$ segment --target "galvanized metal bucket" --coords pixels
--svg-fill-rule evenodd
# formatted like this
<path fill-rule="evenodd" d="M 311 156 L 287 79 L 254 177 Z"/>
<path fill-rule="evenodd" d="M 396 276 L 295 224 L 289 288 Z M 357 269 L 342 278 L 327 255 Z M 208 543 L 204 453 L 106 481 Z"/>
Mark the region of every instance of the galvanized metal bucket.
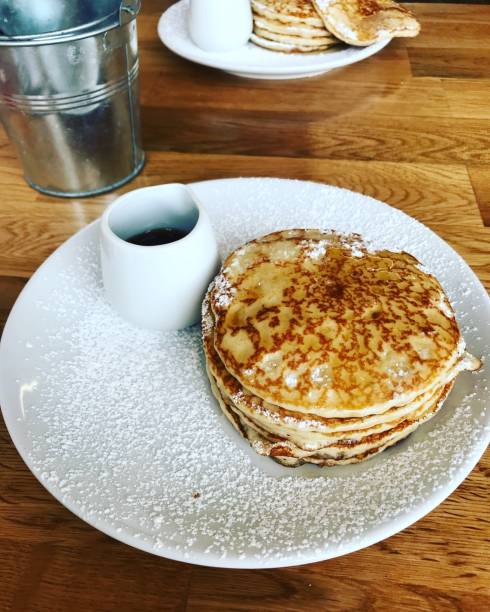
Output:
<path fill-rule="evenodd" d="M 46 0 L 37 3 L 30 0 L 3 0 L 0 6 L 0 118 L 21 160 L 27 182 L 39 191 L 57 196 L 76 197 L 92 195 L 114 189 L 133 178 L 142 168 L 145 159 L 140 140 L 139 109 L 138 56 L 136 17 L 140 8 L 140 0 Z"/>

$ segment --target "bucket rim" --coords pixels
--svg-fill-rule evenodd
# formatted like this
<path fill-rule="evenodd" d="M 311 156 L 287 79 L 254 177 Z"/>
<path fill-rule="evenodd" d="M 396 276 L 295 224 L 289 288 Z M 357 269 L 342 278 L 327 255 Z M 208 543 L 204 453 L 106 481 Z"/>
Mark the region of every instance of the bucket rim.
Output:
<path fill-rule="evenodd" d="M 71 42 L 85 38 L 96 36 L 127 24 L 134 20 L 140 12 L 141 6 L 141 0 L 135 0 L 129 5 L 128 1 L 122 0 L 120 7 L 112 12 L 94 21 L 71 28 L 38 34 L 15 36 L 0 35 L 0 47 L 33 46 Z"/>

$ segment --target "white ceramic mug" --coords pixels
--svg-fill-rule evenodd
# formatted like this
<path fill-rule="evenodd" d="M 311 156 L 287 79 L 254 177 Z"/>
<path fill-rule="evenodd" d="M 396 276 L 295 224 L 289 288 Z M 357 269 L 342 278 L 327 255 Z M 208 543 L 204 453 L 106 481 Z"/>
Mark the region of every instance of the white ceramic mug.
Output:
<path fill-rule="evenodd" d="M 200 317 L 201 304 L 206 290 L 220 264 L 217 244 L 208 215 L 189 188 L 180 184 L 170 184 L 143 188 L 124 194 L 108 207 L 101 218 L 100 229 L 100 246 L 103 281 L 108 301 L 124 318 L 139 327 L 157 330 L 175 330 L 184 328 L 197 322 Z M 169 227 L 186 231 L 185 237 L 170 243 L 153 246 L 141 246 L 127 242 L 128 238 L 159 227 Z"/>
<path fill-rule="evenodd" d="M 253 30 L 253 20 L 250 0 L 190 0 L 190 4 L 188 21 L 190 37 L 197 46 L 206 51 L 217 52 L 229 51 L 244 46 L 250 38 Z"/>

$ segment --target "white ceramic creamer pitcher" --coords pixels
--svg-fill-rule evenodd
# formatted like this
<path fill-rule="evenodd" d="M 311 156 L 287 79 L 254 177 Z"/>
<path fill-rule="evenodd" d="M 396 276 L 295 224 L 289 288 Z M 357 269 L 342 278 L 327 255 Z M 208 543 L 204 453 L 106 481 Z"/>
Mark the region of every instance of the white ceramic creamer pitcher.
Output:
<path fill-rule="evenodd" d="M 203 50 L 213 52 L 220 52 L 229 51 L 244 46 L 251 36 L 253 29 L 253 21 L 250 0 L 190 0 L 189 15 L 189 33 L 194 43 Z"/>
<path fill-rule="evenodd" d="M 119 314 L 138 327 L 162 331 L 182 329 L 197 322 L 200 318 L 201 305 L 207 287 L 219 268 L 218 248 L 211 224 L 205 209 L 188 187 L 180 184 L 168 184 L 142 188 L 126 193 L 115 200 L 105 211 L 100 222 L 100 248 L 103 280 L 107 299 Z M 181 231 L 185 236 L 169 243 L 147 246 L 131 242 L 131 237 L 159 227 L 166 227 Z"/>

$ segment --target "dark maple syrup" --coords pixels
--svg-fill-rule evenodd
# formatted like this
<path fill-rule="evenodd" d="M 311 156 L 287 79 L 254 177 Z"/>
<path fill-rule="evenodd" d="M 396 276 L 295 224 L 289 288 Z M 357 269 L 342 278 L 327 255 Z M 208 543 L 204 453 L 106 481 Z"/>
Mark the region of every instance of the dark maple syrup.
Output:
<path fill-rule="evenodd" d="M 141 246 L 155 246 L 167 244 L 177 241 L 186 236 L 188 232 L 179 228 L 165 227 L 157 227 L 145 231 L 125 239 L 129 243 Z"/>

